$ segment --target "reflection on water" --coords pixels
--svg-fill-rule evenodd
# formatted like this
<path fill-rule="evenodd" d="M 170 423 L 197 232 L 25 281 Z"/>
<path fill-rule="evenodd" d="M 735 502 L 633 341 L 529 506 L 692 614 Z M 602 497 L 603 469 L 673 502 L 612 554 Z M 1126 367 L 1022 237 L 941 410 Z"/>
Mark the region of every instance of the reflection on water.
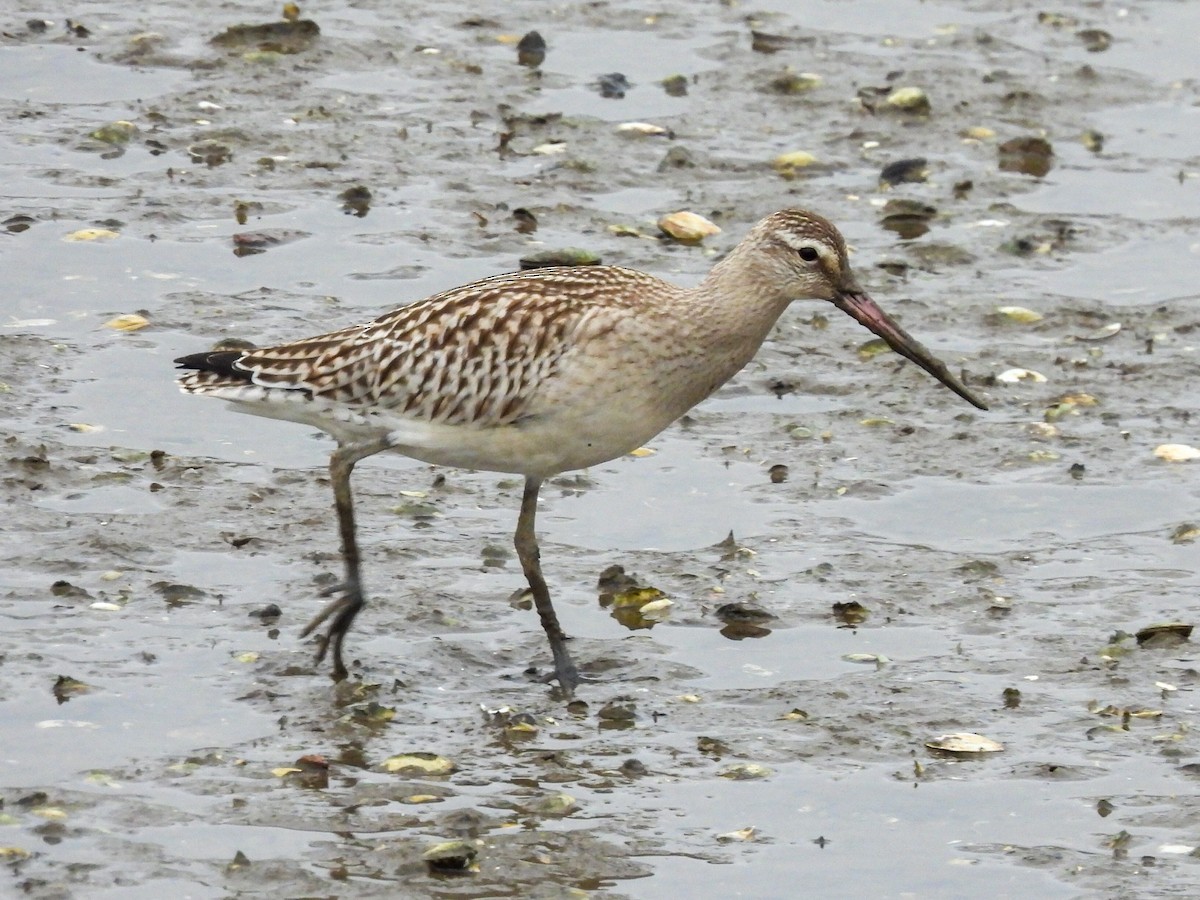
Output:
<path fill-rule="evenodd" d="M 1194 512 L 1197 502 L 1193 490 L 1158 483 L 1114 485 L 1002 484 L 966 484 L 919 478 L 906 482 L 891 496 L 869 500 L 846 498 L 821 506 L 849 519 L 855 529 L 899 543 L 921 544 L 943 551 L 987 554 L 1092 540 L 1105 536 L 1130 534 L 1155 529 L 1166 531 L 1171 524 Z"/>

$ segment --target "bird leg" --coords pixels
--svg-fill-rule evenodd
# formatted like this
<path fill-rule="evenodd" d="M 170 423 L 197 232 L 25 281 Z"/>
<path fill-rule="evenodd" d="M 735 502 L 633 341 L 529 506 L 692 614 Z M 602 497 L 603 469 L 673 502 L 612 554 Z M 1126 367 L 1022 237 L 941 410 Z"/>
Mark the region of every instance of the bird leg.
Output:
<path fill-rule="evenodd" d="M 350 478 L 356 463 L 364 458 L 389 448 L 391 443 L 385 438 L 362 444 L 340 444 L 331 456 L 329 468 L 338 520 L 345 573 L 344 580 L 324 590 L 322 596 L 339 595 L 305 626 L 301 638 L 311 634 L 328 619 L 332 619 L 324 633 L 319 636 L 315 664 L 321 664 L 332 645 L 333 677 L 335 681 L 344 680 L 348 675 L 342 652 L 344 638 L 355 618 L 365 604 L 360 573 L 360 555 L 357 540 Z"/>
<path fill-rule="evenodd" d="M 540 565 L 540 554 L 535 531 L 535 522 L 537 503 L 541 480 L 533 477 L 527 477 L 514 541 L 517 554 L 532 592 L 535 606 L 550 644 L 555 665 L 555 675 L 565 696 L 569 698 L 580 681 L 580 676 L 566 645 L 566 638 L 558 621 Z"/>

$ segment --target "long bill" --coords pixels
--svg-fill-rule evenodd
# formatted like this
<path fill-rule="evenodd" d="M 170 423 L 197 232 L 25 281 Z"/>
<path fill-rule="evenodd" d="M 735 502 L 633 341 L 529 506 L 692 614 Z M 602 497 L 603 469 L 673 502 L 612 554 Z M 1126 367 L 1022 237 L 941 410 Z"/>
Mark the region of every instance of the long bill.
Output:
<path fill-rule="evenodd" d="M 961 397 L 979 409 L 985 410 L 989 407 L 957 379 L 942 362 L 918 341 L 910 335 L 863 291 L 843 291 L 832 301 L 834 305 L 879 336 L 896 352 L 915 363 Z"/>

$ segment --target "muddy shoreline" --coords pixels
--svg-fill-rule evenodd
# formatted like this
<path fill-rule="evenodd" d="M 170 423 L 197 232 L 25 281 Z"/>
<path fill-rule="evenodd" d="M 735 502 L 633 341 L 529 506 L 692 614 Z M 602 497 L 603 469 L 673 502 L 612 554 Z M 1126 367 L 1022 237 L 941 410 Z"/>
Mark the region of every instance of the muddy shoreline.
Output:
<path fill-rule="evenodd" d="M 212 44 L 229 27 L 271 19 L 257 4 L 225 3 L 199 25 L 191 8 L 90 3 L 67 23 L 25 3 L 0 24 L 0 262 L 6 273 L 0 356 L 6 511 L 0 590 L 0 889 L 36 898 L 290 896 L 750 897 L 831 896 L 1186 897 L 1200 886 L 1194 826 L 1196 649 L 1190 640 L 1138 642 L 1139 628 L 1196 618 L 1196 463 L 1165 461 L 1157 447 L 1194 444 L 1200 119 L 1187 5 L 944 3 L 689 4 L 431 8 L 371 2 L 301 10 L 321 32 Z M 636 457 L 555 479 L 542 491 L 542 561 L 577 660 L 595 679 L 569 708 L 537 679 L 550 663 L 536 616 L 509 598 L 524 583 L 509 544 L 521 493 L 518 481 L 391 458 L 363 464 L 355 481 L 370 603 L 350 641 L 355 678 L 335 687 L 297 636 L 339 566 L 322 436 L 177 395 L 170 360 L 229 336 L 267 342 L 351 323 L 473 278 L 513 269 L 527 253 L 576 245 L 617 263 L 691 284 L 762 215 L 790 204 L 815 208 L 843 229 L 870 293 L 991 403 L 974 411 L 834 311 L 797 303 L 743 373 Z M 674 601 L 666 620 L 628 626 L 604 604 L 597 579 L 615 564 Z M 656 219 L 686 208 L 724 229 L 695 247 L 660 239 Z M 977 757 L 937 755 L 925 743 L 950 732 L 979 732 L 1006 749 Z M 1035 137 L 1052 148 L 1045 174 L 1005 165 L 1002 144 Z M 448 840 L 474 848 L 468 872 L 432 869 L 422 854 Z M 540 67 L 519 66 L 515 40 L 535 28 L 548 44 Z M 450 763 L 446 772 L 388 766 L 414 752 Z M 887 105 L 901 87 L 925 91 L 927 111 Z M 600 76 L 621 72 L 630 85 L 621 99 L 600 96 Z M 754 629 L 729 629 L 729 606 L 762 613 Z M 802 151 L 816 162 L 781 175 L 778 157 Z"/>

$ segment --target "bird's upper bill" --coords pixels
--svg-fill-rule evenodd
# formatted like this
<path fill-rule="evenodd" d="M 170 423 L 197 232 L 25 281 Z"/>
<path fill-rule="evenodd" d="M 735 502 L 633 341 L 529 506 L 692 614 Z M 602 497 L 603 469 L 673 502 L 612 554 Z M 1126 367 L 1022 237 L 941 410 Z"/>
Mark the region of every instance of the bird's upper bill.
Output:
<path fill-rule="evenodd" d="M 832 301 L 836 307 L 846 313 L 880 337 L 895 351 L 915 363 L 961 397 L 979 409 L 987 410 L 988 406 L 958 380 L 946 366 L 918 341 L 910 335 L 866 294 L 860 290 L 846 290 L 838 293 Z"/>

